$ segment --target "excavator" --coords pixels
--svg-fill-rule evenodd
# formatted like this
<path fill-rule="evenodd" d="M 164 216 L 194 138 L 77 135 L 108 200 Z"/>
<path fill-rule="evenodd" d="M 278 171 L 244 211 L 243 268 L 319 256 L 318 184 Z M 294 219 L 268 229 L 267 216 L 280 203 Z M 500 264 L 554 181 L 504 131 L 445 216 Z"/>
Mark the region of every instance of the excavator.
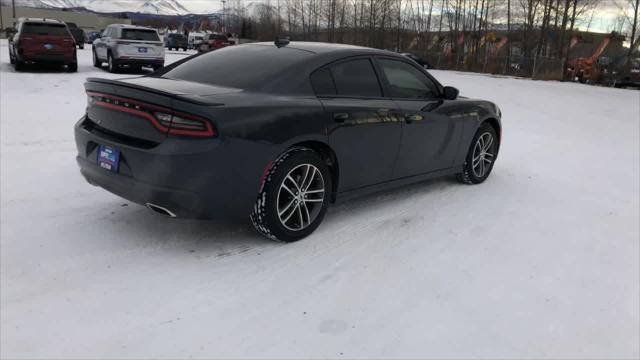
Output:
<path fill-rule="evenodd" d="M 606 36 L 594 52 L 590 57 L 583 57 L 572 59 L 568 61 L 567 78 L 574 80 L 577 80 L 582 83 L 591 82 L 593 79 L 595 67 L 597 64 L 598 59 L 603 53 L 611 41 L 611 36 Z"/>

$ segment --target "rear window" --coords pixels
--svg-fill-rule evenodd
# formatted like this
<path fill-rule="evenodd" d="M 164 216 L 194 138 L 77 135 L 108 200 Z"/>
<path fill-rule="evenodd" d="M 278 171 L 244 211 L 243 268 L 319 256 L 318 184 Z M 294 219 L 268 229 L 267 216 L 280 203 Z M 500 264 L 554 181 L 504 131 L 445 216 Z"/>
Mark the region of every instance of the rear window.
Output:
<path fill-rule="evenodd" d="M 338 95 L 349 96 L 378 97 L 382 96 L 380 86 L 375 72 L 371 63 L 368 59 L 356 59 L 342 62 L 336 65 L 331 66 L 331 72 L 336 88 Z"/>
<path fill-rule="evenodd" d="M 279 48 L 269 45 L 240 45 L 227 47 L 198 56 L 176 66 L 162 75 L 162 77 L 214 85 L 246 89 L 258 86 L 273 79 L 279 74 L 290 69 L 294 65 L 306 60 L 315 54 L 290 48 Z"/>
<path fill-rule="evenodd" d="M 62 24 L 56 24 L 34 23 L 25 23 L 22 27 L 21 31 L 23 34 L 34 35 L 39 35 L 62 36 L 69 36 L 66 26 Z"/>
<path fill-rule="evenodd" d="M 224 35 L 218 34 L 214 34 L 216 35 L 211 35 L 209 36 L 209 40 L 228 40 L 228 38 Z"/>
<path fill-rule="evenodd" d="M 133 29 L 122 29 L 122 39 L 132 40 L 153 41 L 158 41 L 160 40 L 156 31 L 151 30 Z"/>

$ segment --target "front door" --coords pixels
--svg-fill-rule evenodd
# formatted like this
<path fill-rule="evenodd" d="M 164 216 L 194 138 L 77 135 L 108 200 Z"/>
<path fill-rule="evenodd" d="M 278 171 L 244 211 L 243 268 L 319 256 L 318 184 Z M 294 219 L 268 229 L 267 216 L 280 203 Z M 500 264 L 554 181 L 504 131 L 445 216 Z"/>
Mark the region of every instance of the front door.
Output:
<path fill-rule="evenodd" d="M 418 67 L 410 62 L 392 58 L 378 57 L 376 61 L 388 90 L 396 104 L 403 118 L 403 129 L 402 142 L 394 172 L 394 179 L 423 174 L 451 167 L 455 158 L 463 124 L 463 118 L 450 117 L 443 111 L 445 103 L 438 85 Z"/>

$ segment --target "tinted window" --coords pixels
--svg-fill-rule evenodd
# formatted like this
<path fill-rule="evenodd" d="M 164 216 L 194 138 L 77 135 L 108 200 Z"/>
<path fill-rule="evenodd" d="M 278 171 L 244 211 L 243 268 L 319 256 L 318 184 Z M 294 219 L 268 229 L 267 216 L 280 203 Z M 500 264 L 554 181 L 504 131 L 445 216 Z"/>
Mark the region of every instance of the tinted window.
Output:
<path fill-rule="evenodd" d="M 151 41 L 160 41 L 156 31 L 151 30 L 133 29 L 122 29 L 122 39 L 134 40 Z"/>
<path fill-rule="evenodd" d="M 437 86 L 423 73 L 413 66 L 401 61 L 386 59 L 378 59 L 379 63 L 390 86 L 391 94 L 393 97 L 406 98 L 433 98 L 438 96 Z"/>
<path fill-rule="evenodd" d="M 271 45 L 240 45 L 227 47 L 195 57 L 168 70 L 162 77 L 237 88 L 247 88 L 258 87 L 275 78 L 280 74 L 292 68 L 296 64 L 304 61 L 314 55 L 308 52 L 289 48 L 278 48 Z"/>
<path fill-rule="evenodd" d="M 42 35 L 65 36 L 69 36 L 66 26 L 62 24 L 56 24 L 34 23 L 25 23 L 22 28 L 22 33 L 28 35 Z"/>
<path fill-rule="evenodd" d="M 331 71 L 338 95 L 349 96 L 380 97 L 381 91 L 376 74 L 371 63 L 368 59 L 360 59 L 347 61 L 331 66 Z"/>
<path fill-rule="evenodd" d="M 209 36 L 209 40 L 228 40 L 228 39 L 225 35 L 219 34 L 213 34 Z"/>
<path fill-rule="evenodd" d="M 331 72 L 329 68 L 324 68 L 314 72 L 311 76 L 311 80 L 312 86 L 316 95 L 336 95 L 336 90 L 334 82 L 332 78 Z"/>

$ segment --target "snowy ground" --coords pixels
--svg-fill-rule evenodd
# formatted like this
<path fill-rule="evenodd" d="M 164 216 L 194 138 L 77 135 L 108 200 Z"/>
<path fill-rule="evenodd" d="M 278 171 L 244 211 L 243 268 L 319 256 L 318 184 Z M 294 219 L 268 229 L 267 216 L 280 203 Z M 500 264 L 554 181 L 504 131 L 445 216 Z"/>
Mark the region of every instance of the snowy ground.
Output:
<path fill-rule="evenodd" d="M 248 224 L 165 219 L 86 183 L 78 173 L 71 125 L 82 115 L 86 100 L 82 85 L 87 76 L 119 77 L 91 67 L 89 48 L 79 52 L 79 73 L 49 72 L 15 73 L 9 65 L 6 41 L 0 44 L 1 224 L 1 357 L 6 358 L 281 357 L 378 358 L 638 358 L 640 283 L 639 211 L 640 183 L 640 91 L 635 91 L 437 71 L 433 72 L 443 83 L 459 87 L 463 95 L 494 100 L 503 110 L 504 139 L 499 160 L 489 180 L 480 186 L 463 186 L 448 178 L 367 197 L 332 208 L 321 227 L 310 238 L 288 245 L 271 242 L 257 235 Z M 185 56 L 174 52 L 168 55 L 169 62 Z"/>

